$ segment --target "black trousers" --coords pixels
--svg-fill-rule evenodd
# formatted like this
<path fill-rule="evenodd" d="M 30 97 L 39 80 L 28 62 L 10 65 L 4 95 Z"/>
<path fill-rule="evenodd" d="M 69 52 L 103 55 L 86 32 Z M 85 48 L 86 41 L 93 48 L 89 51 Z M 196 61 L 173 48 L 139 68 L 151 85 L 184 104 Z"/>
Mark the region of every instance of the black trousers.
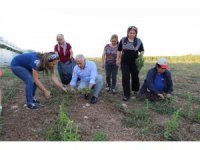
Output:
<path fill-rule="evenodd" d="M 118 68 L 119 67 L 115 64 L 110 63 L 106 64 L 105 63 L 106 76 L 107 86 L 113 89 L 115 89 L 117 80 Z"/>
<path fill-rule="evenodd" d="M 130 97 L 130 83 L 131 85 L 132 91 L 136 91 L 135 92 L 139 91 L 140 84 L 139 79 L 139 70 L 138 72 L 137 67 L 135 61 L 131 62 L 133 63 L 123 63 L 121 64 L 122 76 L 122 83 L 124 95 L 126 97 Z M 131 80 L 131 84 L 130 82 Z"/>

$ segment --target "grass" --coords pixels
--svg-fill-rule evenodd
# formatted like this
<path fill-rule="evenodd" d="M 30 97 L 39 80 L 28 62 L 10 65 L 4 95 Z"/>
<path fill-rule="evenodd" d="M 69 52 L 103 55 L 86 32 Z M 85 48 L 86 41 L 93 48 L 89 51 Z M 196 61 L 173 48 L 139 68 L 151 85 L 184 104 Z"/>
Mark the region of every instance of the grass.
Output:
<path fill-rule="evenodd" d="M 127 109 L 125 113 L 126 113 L 125 117 L 122 119 L 122 123 L 124 126 L 129 128 L 134 126 L 137 127 L 141 127 L 139 128 L 143 127 L 151 122 L 149 115 L 149 104 L 147 101 L 146 104 L 147 102 L 146 106 L 140 108 L 132 109 Z"/>
<path fill-rule="evenodd" d="M 0 79 L 0 81 L 6 79 L 4 78 L 13 79 L 15 75 L 13 74 L 11 70 L 7 68 L 3 68 L 2 71 L 3 71 L 3 75 Z"/>
<path fill-rule="evenodd" d="M 156 103 L 146 102 L 143 106 L 143 102 L 133 101 L 127 102 L 127 107 L 123 107 L 123 103 L 121 100 L 122 96 L 121 73 L 119 70 L 118 79 L 120 83 L 118 87 L 118 93 L 114 96 L 106 93 L 102 94 L 101 98 L 106 101 L 107 100 L 115 106 L 116 111 L 120 111 L 124 117 L 122 120 L 123 127 L 127 128 L 131 128 L 138 133 L 138 136 L 142 136 L 144 140 L 149 138 L 151 136 L 153 140 L 175 140 L 177 136 L 178 132 L 180 132 L 180 140 L 190 140 L 199 139 L 199 135 L 195 135 L 195 132 L 191 133 L 187 127 L 200 123 L 200 98 L 198 85 L 200 82 L 199 73 L 200 75 L 200 56 L 186 55 L 188 56 L 176 57 L 164 57 L 168 59 L 170 68 L 174 82 L 174 97 L 168 101 L 165 101 Z M 73 93 L 63 93 L 52 87 L 53 85 L 49 83 L 49 79 L 45 81 L 42 79 L 43 84 L 48 87 L 53 95 L 52 100 L 48 102 L 49 105 L 60 106 L 58 115 L 55 121 L 51 124 L 49 126 L 45 135 L 45 140 L 57 141 L 80 140 L 81 138 L 79 127 L 73 122 L 68 114 L 70 103 L 74 98 Z M 3 94 L 3 98 L 5 103 L 13 98 L 17 93 L 17 84 L 19 83 L 16 78 L 9 69 L 4 69 L 4 76 L 0 80 L 1 84 L 0 84 Z M 159 57 L 144 57 L 145 63 L 140 72 L 141 85 L 149 68 L 154 67 L 155 63 Z M 110 139 L 102 130 L 89 136 L 95 141 L 105 141 Z M 153 119 L 157 117 L 157 115 L 162 116 L 163 119 L 170 117 L 169 121 L 158 125 L 153 123 Z M 101 62 L 100 58 L 91 58 L 99 65 Z M 3 126 L 3 119 L 0 117 L 0 131 Z M 138 107 L 131 108 L 131 106 L 139 103 Z M 100 73 L 104 75 L 104 70 L 99 69 Z M 88 90 L 80 92 L 84 93 Z M 185 121 L 183 125 L 183 120 Z"/>
<path fill-rule="evenodd" d="M 94 133 L 94 135 L 92 137 L 94 141 L 107 141 L 108 139 L 105 133 L 103 132 L 98 132 Z"/>
<path fill-rule="evenodd" d="M 60 106 L 59 111 L 58 118 L 51 126 L 47 131 L 45 135 L 46 140 L 53 141 L 80 141 L 79 127 L 77 125 L 76 126 L 72 120 L 71 121 L 65 110 L 65 106 L 63 102 Z"/>
<path fill-rule="evenodd" d="M 0 115 L 0 135 L 1 135 L 3 127 L 3 119 Z"/>
<path fill-rule="evenodd" d="M 200 123 L 200 108 L 198 109 L 194 112 L 194 121 L 197 121 L 195 122 Z"/>
<path fill-rule="evenodd" d="M 164 135 L 165 139 L 169 140 L 173 140 L 173 136 L 174 132 L 178 130 L 179 120 L 180 116 L 179 115 L 179 111 L 175 111 L 177 112 L 174 112 L 170 120 L 168 121 L 164 124 Z"/>
<path fill-rule="evenodd" d="M 166 114 L 168 115 L 173 114 L 176 110 L 176 108 L 174 108 L 174 104 L 177 100 L 177 97 L 174 96 L 170 98 L 167 98 L 163 101 L 159 102 L 151 103 L 150 108 L 158 113 L 162 115 L 166 115 Z"/>

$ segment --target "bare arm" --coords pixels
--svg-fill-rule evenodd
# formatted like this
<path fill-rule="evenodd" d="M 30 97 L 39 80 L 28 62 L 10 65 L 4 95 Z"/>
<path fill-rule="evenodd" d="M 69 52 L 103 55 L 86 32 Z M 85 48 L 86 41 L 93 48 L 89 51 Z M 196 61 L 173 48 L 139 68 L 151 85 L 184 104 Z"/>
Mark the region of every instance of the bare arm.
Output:
<path fill-rule="evenodd" d="M 117 51 L 117 65 L 120 65 L 121 61 L 121 54 L 122 56 L 121 51 Z"/>
<path fill-rule="evenodd" d="M 33 77 L 34 81 L 37 86 L 43 93 L 47 91 L 47 90 L 44 86 L 39 79 L 39 75 L 38 71 L 33 69 Z"/>
<path fill-rule="evenodd" d="M 59 88 L 65 91 L 65 89 L 62 83 L 60 82 L 55 73 L 54 70 L 51 70 L 51 78 L 54 84 Z"/>
<path fill-rule="evenodd" d="M 102 68 L 104 68 L 106 56 L 105 51 L 104 49 L 102 56 Z"/>
<path fill-rule="evenodd" d="M 34 81 L 37 86 L 43 93 L 46 99 L 50 99 L 51 98 L 51 94 L 44 86 L 39 79 L 39 76 L 38 71 L 33 69 L 32 73 L 33 71 L 33 77 Z"/>

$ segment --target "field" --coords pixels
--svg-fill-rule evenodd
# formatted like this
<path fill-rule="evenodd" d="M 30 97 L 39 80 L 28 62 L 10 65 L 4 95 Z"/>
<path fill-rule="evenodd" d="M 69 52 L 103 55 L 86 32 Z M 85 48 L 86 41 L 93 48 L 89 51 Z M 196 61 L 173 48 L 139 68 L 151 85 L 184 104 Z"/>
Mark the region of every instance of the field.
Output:
<path fill-rule="evenodd" d="M 115 95 L 107 92 L 103 89 L 99 97 L 98 103 L 94 105 L 90 105 L 88 101 L 84 99 L 82 95 L 78 93 L 64 93 L 53 87 L 48 76 L 40 76 L 43 83 L 51 90 L 53 97 L 50 101 L 46 101 L 39 90 L 37 92 L 37 97 L 41 102 L 42 105 L 39 111 L 33 111 L 24 107 L 25 101 L 24 86 L 23 82 L 14 76 L 11 72 L 9 68 L 4 68 L 4 75 L 0 80 L 0 85 L 3 95 L 3 114 L 0 118 L 0 141 L 170 141 L 200 141 L 200 56 L 193 56 L 189 55 L 181 57 L 169 57 L 171 71 L 173 76 L 174 86 L 174 96 L 167 101 L 154 103 L 147 101 L 139 101 L 134 98 L 127 102 L 122 102 L 121 70 L 118 74 L 117 91 Z M 156 57 L 145 57 L 145 64 L 140 73 L 140 79 L 142 84 L 148 69 L 155 65 Z M 100 68 L 100 59 L 94 58 L 90 58 L 97 63 L 100 72 L 105 76 L 104 70 Z"/>

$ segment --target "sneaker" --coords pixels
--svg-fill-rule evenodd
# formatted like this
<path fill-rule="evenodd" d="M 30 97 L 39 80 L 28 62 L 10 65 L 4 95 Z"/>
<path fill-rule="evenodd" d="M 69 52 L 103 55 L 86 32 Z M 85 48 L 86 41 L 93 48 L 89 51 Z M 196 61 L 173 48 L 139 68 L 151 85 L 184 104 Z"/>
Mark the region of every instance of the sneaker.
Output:
<path fill-rule="evenodd" d="M 124 101 L 128 101 L 129 99 L 129 97 L 125 97 L 125 95 L 122 100 Z"/>
<path fill-rule="evenodd" d="M 89 97 L 89 95 L 88 94 L 84 94 L 84 99 L 86 99 L 86 101 Z"/>
<path fill-rule="evenodd" d="M 116 90 L 114 89 L 112 89 L 112 93 L 115 94 L 116 94 Z"/>
<path fill-rule="evenodd" d="M 108 85 L 105 89 L 108 93 L 111 89 Z"/>
<path fill-rule="evenodd" d="M 35 97 L 33 100 L 33 103 L 38 104 L 40 104 L 40 100 L 39 102 Z"/>
<path fill-rule="evenodd" d="M 97 98 L 94 96 L 92 96 L 90 103 L 93 104 L 97 103 Z"/>
<path fill-rule="evenodd" d="M 138 95 L 138 92 L 136 91 L 135 90 L 133 94 L 136 96 Z"/>
<path fill-rule="evenodd" d="M 29 104 L 26 106 L 30 109 L 39 110 L 39 106 L 35 105 L 37 104 L 31 103 L 33 104 Z"/>

